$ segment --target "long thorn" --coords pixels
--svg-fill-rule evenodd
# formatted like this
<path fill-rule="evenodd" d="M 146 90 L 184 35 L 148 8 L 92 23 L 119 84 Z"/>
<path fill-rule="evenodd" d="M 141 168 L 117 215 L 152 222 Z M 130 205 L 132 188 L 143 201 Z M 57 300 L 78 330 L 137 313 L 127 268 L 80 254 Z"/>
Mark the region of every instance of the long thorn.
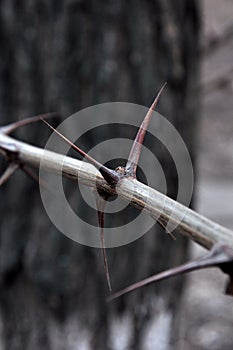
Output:
<path fill-rule="evenodd" d="M 197 260 L 186 263 L 174 268 L 170 269 L 149 277 L 143 280 L 133 284 L 125 288 L 120 291 L 115 293 L 108 298 L 107 301 L 111 301 L 125 294 L 152 283 L 167 279 L 171 277 L 175 276 L 192 271 L 206 268 L 211 267 L 215 267 L 222 264 L 232 261 L 233 257 L 229 254 L 228 254 L 223 245 L 217 243 L 207 254 Z"/>
<path fill-rule="evenodd" d="M 148 111 L 139 129 L 134 141 L 129 155 L 127 164 L 126 165 L 126 173 L 131 176 L 136 177 L 136 170 L 137 168 L 140 155 L 141 149 L 144 139 L 148 126 L 148 125 L 159 100 L 161 94 L 167 83 L 165 83 L 160 90 Z"/>
<path fill-rule="evenodd" d="M 21 127 L 38 121 L 41 120 L 42 116 L 45 120 L 45 118 L 50 118 L 59 117 L 59 114 L 55 112 L 50 112 L 52 113 L 47 113 L 23 119 L 0 128 L 5 135 L 8 135 L 14 131 L 15 130 Z"/>
<path fill-rule="evenodd" d="M 84 157 L 92 163 L 100 172 L 104 178 L 110 185 L 114 185 L 118 182 L 119 178 L 118 174 L 115 171 L 108 168 L 103 165 L 99 162 L 97 161 L 81 149 L 73 143 L 67 138 L 62 134 L 54 128 L 46 121 L 42 118 L 40 119 L 58 135 L 76 151 L 82 156 Z"/>
<path fill-rule="evenodd" d="M 107 257 L 105 244 L 104 233 L 104 213 L 106 202 L 104 198 L 102 198 L 100 194 L 96 193 L 95 194 L 96 205 L 97 207 L 98 221 L 100 229 L 100 234 L 101 248 L 103 259 L 104 266 L 105 272 L 106 277 L 108 285 L 110 291 L 112 291 L 109 271 Z"/>
<path fill-rule="evenodd" d="M 19 165 L 14 163 L 10 163 L 6 170 L 5 171 L 0 178 L 0 186 L 1 186 L 19 169 Z"/>

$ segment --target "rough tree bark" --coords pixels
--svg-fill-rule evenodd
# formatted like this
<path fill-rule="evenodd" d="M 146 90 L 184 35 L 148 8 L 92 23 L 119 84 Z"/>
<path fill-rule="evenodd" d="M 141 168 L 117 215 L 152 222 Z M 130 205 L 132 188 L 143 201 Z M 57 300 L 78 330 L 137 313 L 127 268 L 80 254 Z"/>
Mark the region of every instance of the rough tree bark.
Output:
<path fill-rule="evenodd" d="M 186 143 L 194 161 L 198 105 L 199 31 L 199 5 L 197 0 L 111 1 L 54 1 L 9 0 L 0 2 L 0 42 L 1 46 L 0 67 L 0 102 L 1 124 L 51 110 L 68 115 L 93 104 L 112 101 L 127 101 L 149 106 L 162 82 L 168 81 L 168 88 L 160 102 L 160 111 L 176 126 Z M 41 204 L 37 186 L 22 174 L 16 174 L 9 184 L 1 188 L 0 215 L 0 272 L 1 340 L 4 349 L 82 349 L 123 349 L 125 344 L 125 349 L 166 349 L 170 339 L 175 337 L 174 321 L 178 314 L 182 285 L 181 279 L 164 282 L 157 286 L 151 286 L 110 304 L 105 303 L 107 289 L 99 250 L 81 246 L 69 240 L 56 230 L 48 219 Z M 179 238 L 175 244 L 156 227 L 138 241 L 108 252 L 111 274 L 118 289 L 150 274 L 180 263 L 187 258 L 187 240 Z M 44 145 L 48 134 L 43 126 L 38 125 L 20 130 L 17 136 L 35 144 Z M 173 174 L 171 161 L 161 149 L 159 158 L 166 172 L 170 197 L 175 197 L 177 180 Z M 99 141 L 88 138 L 89 146 Z M 117 344 L 120 336 L 123 343 Z M 150 338 L 154 345 L 150 348 Z"/>

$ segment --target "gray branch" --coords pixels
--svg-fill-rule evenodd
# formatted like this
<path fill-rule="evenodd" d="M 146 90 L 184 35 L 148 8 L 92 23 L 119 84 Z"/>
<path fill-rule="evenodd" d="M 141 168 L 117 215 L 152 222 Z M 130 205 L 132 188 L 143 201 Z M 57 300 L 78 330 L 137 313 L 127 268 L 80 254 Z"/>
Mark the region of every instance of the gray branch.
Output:
<path fill-rule="evenodd" d="M 92 188 L 106 191 L 110 193 L 116 193 L 121 197 L 131 202 L 133 206 L 144 210 L 157 220 L 162 226 L 166 227 L 168 232 L 176 227 L 175 232 L 183 235 L 196 242 L 209 250 L 215 243 L 224 243 L 233 249 L 233 231 L 222 226 L 162 194 L 154 189 L 149 187 L 130 177 L 123 177 L 117 184 L 115 188 L 109 186 L 97 169 L 92 165 L 67 156 L 39 148 L 17 140 L 11 137 L 6 134 L 6 130 L 4 127 L 0 129 L 0 149 L 2 154 L 12 163 L 19 165 L 37 168 L 41 167 L 48 172 L 60 174 L 61 164 L 63 164 L 62 172 L 64 176 L 74 181 L 78 181 Z"/>

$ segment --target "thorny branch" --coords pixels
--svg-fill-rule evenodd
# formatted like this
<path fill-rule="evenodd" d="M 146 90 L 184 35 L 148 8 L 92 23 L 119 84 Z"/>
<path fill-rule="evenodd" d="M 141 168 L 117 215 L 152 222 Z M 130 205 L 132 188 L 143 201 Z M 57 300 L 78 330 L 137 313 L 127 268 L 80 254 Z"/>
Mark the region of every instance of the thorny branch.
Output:
<path fill-rule="evenodd" d="M 9 136 L 10 133 L 21 126 L 37 121 L 41 116 L 31 118 L 6 126 L 0 127 L 0 152 L 9 161 L 9 166 L 0 179 L 0 186 L 19 168 L 23 170 L 27 169 L 27 174 L 32 174 L 30 168 L 36 168 L 43 167 L 43 170 L 57 174 L 60 174 L 61 163 L 63 175 L 72 180 L 81 182 L 106 196 L 111 196 L 116 194 L 124 199 L 129 200 L 133 206 L 143 209 L 153 217 L 154 217 L 161 226 L 166 229 L 168 222 L 176 227 L 176 233 L 183 235 L 196 242 L 206 248 L 211 250 L 209 254 L 198 260 L 164 272 L 140 282 L 124 290 L 113 295 L 113 298 L 147 284 L 178 274 L 193 270 L 211 266 L 218 266 L 231 277 L 227 292 L 233 294 L 232 272 L 233 250 L 233 231 L 228 229 L 201 215 L 164 195 L 154 189 L 147 186 L 137 181 L 135 174 L 141 146 L 143 141 L 147 122 L 149 122 L 152 112 L 157 102 L 157 98 L 148 112 L 139 130 L 132 148 L 126 168 L 108 169 L 91 157 L 87 158 L 93 165 L 89 164 L 61 154 L 39 148 L 17 140 Z M 101 232 L 102 248 L 106 275 L 110 288 L 110 283 L 103 237 L 104 218 L 102 214 L 104 207 L 98 209 Z M 60 134 L 60 136 L 74 148 L 78 152 L 86 157 L 87 155 L 64 136 Z M 44 118 L 50 116 L 45 114 Z"/>
<path fill-rule="evenodd" d="M 122 176 L 136 178 L 136 172 L 141 151 L 141 149 L 150 120 L 157 105 L 161 94 L 163 90 L 166 85 L 166 82 L 162 87 L 148 111 L 142 122 L 140 127 L 137 133 L 130 152 L 127 163 L 125 168 L 123 167 L 118 167 L 114 170 L 110 169 L 103 165 L 87 154 L 54 128 L 46 121 L 42 118 L 41 118 L 44 123 L 49 127 L 67 143 L 77 152 L 82 156 L 86 157 L 100 172 L 103 176 L 107 183 L 114 188 Z M 107 255 L 105 246 L 104 229 L 105 209 L 106 201 L 113 195 L 108 193 L 105 191 L 96 191 L 95 196 L 100 232 L 101 247 L 102 251 L 105 273 L 108 285 L 110 291 L 112 290 L 111 286 L 109 270 L 108 266 Z M 162 225 L 162 226 L 174 239 L 174 236 Z"/>

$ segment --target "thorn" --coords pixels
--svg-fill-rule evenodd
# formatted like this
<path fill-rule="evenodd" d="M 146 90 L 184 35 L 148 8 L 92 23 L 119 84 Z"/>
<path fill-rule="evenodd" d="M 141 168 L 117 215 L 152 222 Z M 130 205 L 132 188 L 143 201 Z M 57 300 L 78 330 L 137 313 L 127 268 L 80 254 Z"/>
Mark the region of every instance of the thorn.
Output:
<path fill-rule="evenodd" d="M 126 173 L 131 176 L 136 177 L 136 170 L 137 168 L 140 155 L 141 149 L 150 120 L 156 107 L 162 92 L 165 87 L 167 83 L 165 83 L 160 90 L 148 111 L 139 129 L 132 146 L 126 166 Z"/>
<path fill-rule="evenodd" d="M 0 180 L 0 186 L 1 186 L 18 170 L 19 166 L 19 165 L 14 163 L 10 163 L 9 165 L 3 174 L 1 175 Z"/>
<path fill-rule="evenodd" d="M 106 277 L 108 285 L 110 291 L 112 291 L 110 277 L 108 265 L 106 250 L 105 246 L 104 233 L 104 215 L 105 215 L 104 211 L 106 203 L 106 201 L 98 192 L 96 193 L 95 194 L 96 205 L 97 207 L 98 221 L 100 229 L 101 250 L 102 252 L 104 266 L 105 272 Z"/>
<path fill-rule="evenodd" d="M 50 112 L 52 113 L 47 113 L 23 119 L 16 122 L 0 128 L 3 134 L 8 135 L 14 131 L 15 130 L 23 126 L 39 121 L 42 117 L 45 118 L 49 118 L 60 117 L 60 115 L 59 114 L 55 112 Z"/>
<path fill-rule="evenodd" d="M 233 260 L 232 252 L 230 253 L 228 252 L 229 248 L 222 244 L 215 244 L 212 248 L 208 253 L 198 259 L 167 270 L 147 278 L 123 289 L 120 291 L 115 293 L 108 298 L 107 302 L 111 301 L 121 296 L 134 290 L 150 284 L 156 282 L 167 279 L 171 277 L 175 276 L 192 271 L 205 268 L 219 266 L 226 263 L 232 262 Z"/>
<path fill-rule="evenodd" d="M 51 129 L 58 135 L 67 143 L 77 152 L 91 162 L 100 172 L 109 185 L 116 185 L 119 179 L 119 176 L 115 171 L 108 168 L 103 165 L 99 162 L 97 161 L 73 143 L 67 138 L 62 134 L 54 128 L 46 121 L 42 118 L 40 119 Z"/>

